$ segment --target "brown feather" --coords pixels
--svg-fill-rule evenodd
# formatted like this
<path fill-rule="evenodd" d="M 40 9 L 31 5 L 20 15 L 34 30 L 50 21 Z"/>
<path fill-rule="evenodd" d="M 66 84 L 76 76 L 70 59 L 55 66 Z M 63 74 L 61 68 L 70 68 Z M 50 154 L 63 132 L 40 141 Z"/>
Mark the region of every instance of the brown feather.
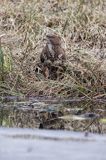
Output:
<path fill-rule="evenodd" d="M 61 43 L 61 38 L 59 36 L 55 35 L 47 35 L 47 41 L 46 45 L 43 49 L 40 56 L 40 60 L 43 66 L 44 66 L 43 71 L 43 73 L 46 78 L 55 76 L 56 78 L 57 73 L 56 73 L 58 69 L 59 65 L 58 68 L 56 65 L 55 67 L 55 62 L 58 61 L 59 61 L 60 65 L 62 65 L 66 59 L 65 50 L 62 48 Z"/>

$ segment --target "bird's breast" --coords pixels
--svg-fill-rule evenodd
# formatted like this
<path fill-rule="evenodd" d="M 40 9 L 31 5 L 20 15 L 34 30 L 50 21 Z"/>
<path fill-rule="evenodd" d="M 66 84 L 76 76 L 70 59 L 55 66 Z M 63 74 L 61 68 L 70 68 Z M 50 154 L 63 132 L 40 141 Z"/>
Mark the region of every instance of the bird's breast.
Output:
<path fill-rule="evenodd" d="M 55 55 L 55 52 L 53 48 L 52 44 L 48 44 L 48 48 L 51 56 L 53 59 Z"/>

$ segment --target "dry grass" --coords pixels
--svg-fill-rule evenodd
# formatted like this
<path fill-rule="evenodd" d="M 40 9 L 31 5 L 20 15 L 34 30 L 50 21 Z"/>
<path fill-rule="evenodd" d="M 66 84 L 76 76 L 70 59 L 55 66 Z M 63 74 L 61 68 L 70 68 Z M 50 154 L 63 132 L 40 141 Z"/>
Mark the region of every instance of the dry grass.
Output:
<path fill-rule="evenodd" d="M 11 91 L 14 91 L 23 93 L 26 95 L 47 95 L 52 96 L 71 97 L 86 96 L 87 98 L 91 98 L 100 95 L 106 95 L 106 0 L 94 0 L 96 1 L 88 0 L 64 0 L 52 0 L 48 1 L 40 0 L 21 0 L 17 1 L 13 0 L 2 0 L 0 3 L 0 28 L 1 46 L 4 56 L 5 61 L 5 66 L 7 66 L 7 70 L 6 68 L 1 75 L 4 74 L 3 78 L 5 82 L 9 87 Z M 43 37 L 49 32 L 55 32 L 59 34 L 63 39 L 65 43 L 67 59 L 67 68 L 64 77 L 61 81 L 57 79 L 56 81 L 50 80 L 45 80 L 43 76 L 35 72 L 36 66 L 39 61 L 39 55 L 43 47 Z M 0 93 L 3 94 L 3 90 L 1 90 Z"/>

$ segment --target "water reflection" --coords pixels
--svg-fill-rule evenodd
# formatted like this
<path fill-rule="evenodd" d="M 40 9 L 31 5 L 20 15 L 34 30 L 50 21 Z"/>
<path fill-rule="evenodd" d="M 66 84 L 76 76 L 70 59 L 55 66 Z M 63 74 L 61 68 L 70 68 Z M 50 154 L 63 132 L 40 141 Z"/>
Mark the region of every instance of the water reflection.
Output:
<path fill-rule="evenodd" d="M 86 131 L 102 133 L 106 133 L 106 125 L 105 121 L 106 117 L 106 104 L 104 103 L 93 101 L 86 101 L 81 99 L 73 100 L 60 100 L 48 98 L 40 97 L 35 97 L 37 98 L 32 97 L 28 98 L 20 97 L 1 97 L 0 102 L 0 124 L 1 126 L 10 127 L 33 128 L 56 129 L 60 129 L 78 131 Z"/>

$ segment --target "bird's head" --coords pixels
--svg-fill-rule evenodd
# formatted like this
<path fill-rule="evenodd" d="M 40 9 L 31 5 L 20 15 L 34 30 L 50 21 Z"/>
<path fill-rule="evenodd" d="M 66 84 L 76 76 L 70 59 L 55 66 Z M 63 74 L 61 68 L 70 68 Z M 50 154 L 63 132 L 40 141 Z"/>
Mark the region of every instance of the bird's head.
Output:
<path fill-rule="evenodd" d="M 57 35 L 46 35 L 46 39 L 48 43 L 50 43 L 54 45 L 61 45 L 61 38 Z"/>

